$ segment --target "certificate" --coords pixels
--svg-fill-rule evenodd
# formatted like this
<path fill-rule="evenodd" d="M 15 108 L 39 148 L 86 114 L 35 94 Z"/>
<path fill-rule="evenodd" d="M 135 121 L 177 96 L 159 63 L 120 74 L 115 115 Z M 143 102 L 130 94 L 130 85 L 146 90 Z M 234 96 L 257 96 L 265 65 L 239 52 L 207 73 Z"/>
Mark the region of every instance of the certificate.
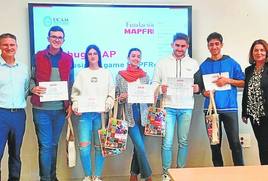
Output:
<path fill-rule="evenodd" d="M 97 98 L 95 95 L 94 97 L 88 96 L 80 96 L 78 99 L 77 104 L 78 102 L 78 111 L 79 113 L 90 112 L 104 112 L 105 110 L 105 98 Z"/>
<path fill-rule="evenodd" d="M 49 82 L 39 82 L 39 86 L 46 88 L 46 90 L 44 94 L 40 97 L 40 102 L 56 101 L 67 100 L 68 100 L 68 86 L 67 81 L 51 81 Z"/>
<path fill-rule="evenodd" d="M 136 83 L 128 83 L 128 103 L 154 103 L 154 87 L 152 85 Z"/>
<path fill-rule="evenodd" d="M 217 86 L 215 82 L 214 84 L 213 81 L 216 81 L 219 77 L 220 76 L 224 77 L 229 78 L 229 72 L 225 72 L 221 73 L 218 73 L 208 74 L 201 76 L 203 77 L 203 81 L 205 86 L 205 90 L 229 90 L 231 89 L 231 85 L 229 84 L 227 84 L 221 87 Z"/>
<path fill-rule="evenodd" d="M 167 78 L 167 96 L 169 96 L 173 98 L 169 100 L 172 100 L 173 104 L 177 105 L 177 106 L 186 108 L 190 107 L 191 109 L 193 102 L 193 86 L 194 82 L 193 78 Z"/>

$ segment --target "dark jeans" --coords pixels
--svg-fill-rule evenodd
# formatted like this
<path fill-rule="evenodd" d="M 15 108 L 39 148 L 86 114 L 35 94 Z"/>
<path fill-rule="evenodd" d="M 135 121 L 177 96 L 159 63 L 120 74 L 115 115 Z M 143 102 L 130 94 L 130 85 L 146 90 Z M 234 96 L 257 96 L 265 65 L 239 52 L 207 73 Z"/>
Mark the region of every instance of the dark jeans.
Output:
<path fill-rule="evenodd" d="M 43 181 L 55 181 L 57 180 L 56 176 L 56 172 L 57 154 L 58 143 L 65 121 L 65 111 L 63 110 L 47 110 L 33 109 L 33 119 L 35 126 L 39 147 L 39 160 L 40 180 Z"/>
<path fill-rule="evenodd" d="M 0 108 L 0 160 L 2 160 L 6 143 L 7 141 L 8 143 L 8 149 L 9 157 L 8 161 L 9 173 L 9 177 L 8 181 L 20 181 L 21 165 L 20 152 L 24 134 L 25 130 L 25 123 L 26 117 L 25 110 L 21 109 L 15 112 L 11 112 L 10 110 Z"/>
<path fill-rule="evenodd" d="M 135 126 L 133 127 L 129 127 L 129 135 L 133 143 L 134 147 L 134 151 L 131 164 L 131 174 L 132 174 L 136 175 L 141 174 L 141 178 L 145 179 L 151 176 L 152 174 L 151 168 L 148 161 L 146 152 L 145 148 L 144 139 L 144 128 L 141 126 L 139 109 L 138 108 L 139 104 L 133 104 L 132 109 L 133 107 L 133 113 L 135 122 Z"/>
<path fill-rule="evenodd" d="M 244 164 L 242 150 L 239 138 L 239 134 L 238 117 L 238 113 L 236 112 L 222 112 L 224 113 L 219 113 L 219 119 L 220 143 L 216 145 L 211 145 L 212 157 L 212 159 L 214 166 L 223 166 L 223 160 L 221 151 L 222 133 L 222 123 L 223 123 L 227 137 L 232 154 L 233 162 L 235 166 L 243 166 Z"/>
<path fill-rule="evenodd" d="M 250 119 L 256 139 L 257 139 L 259 152 L 259 156 L 261 164 L 262 165 L 268 165 L 268 118 L 266 117 L 262 117 L 260 120 L 260 125 L 254 123 L 252 119 Z"/>

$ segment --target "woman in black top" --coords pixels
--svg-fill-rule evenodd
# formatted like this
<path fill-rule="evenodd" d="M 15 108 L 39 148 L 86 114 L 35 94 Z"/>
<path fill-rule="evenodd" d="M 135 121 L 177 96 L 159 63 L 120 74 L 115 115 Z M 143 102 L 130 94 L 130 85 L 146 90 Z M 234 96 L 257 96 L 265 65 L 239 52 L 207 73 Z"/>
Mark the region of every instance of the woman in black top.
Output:
<path fill-rule="evenodd" d="M 245 69 L 245 85 L 243 93 L 242 104 L 242 118 L 244 123 L 247 123 L 248 120 L 250 120 L 256 138 L 258 143 L 260 161 L 262 165 L 268 165 L 268 65 L 267 61 L 268 53 L 268 46 L 266 41 L 260 39 L 253 42 L 253 43 L 250 49 L 249 56 L 249 62 L 251 65 Z"/>

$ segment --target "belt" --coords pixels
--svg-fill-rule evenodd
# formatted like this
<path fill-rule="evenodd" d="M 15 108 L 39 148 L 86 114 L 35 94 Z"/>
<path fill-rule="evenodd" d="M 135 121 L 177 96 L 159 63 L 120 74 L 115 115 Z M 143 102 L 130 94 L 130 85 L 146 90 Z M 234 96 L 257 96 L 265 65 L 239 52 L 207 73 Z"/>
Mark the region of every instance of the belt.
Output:
<path fill-rule="evenodd" d="M 23 108 L 0 108 L 0 110 L 2 110 L 12 112 L 16 112 L 24 110 Z"/>

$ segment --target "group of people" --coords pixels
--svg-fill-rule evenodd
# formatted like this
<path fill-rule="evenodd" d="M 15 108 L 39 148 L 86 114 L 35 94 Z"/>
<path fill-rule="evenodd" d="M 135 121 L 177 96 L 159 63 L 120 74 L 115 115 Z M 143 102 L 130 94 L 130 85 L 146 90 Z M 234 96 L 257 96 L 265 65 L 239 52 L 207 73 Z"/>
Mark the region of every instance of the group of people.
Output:
<path fill-rule="evenodd" d="M 27 95 L 31 95 L 33 119 L 39 146 L 39 173 L 41 181 L 58 181 L 56 171 L 58 143 L 65 121 L 73 113 L 79 117 L 78 133 L 80 156 L 85 176 L 83 181 L 101 181 L 105 158 L 102 154 L 98 132 L 102 127 L 102 112 L 80 112 L 79 105 L 79 98 L 86 96 L 96 97 L 95 101 L 103 103 L 105 113 L 113 108 L 116 99 L 118 103 L 118 118 L 124 117 L 129 127 L 128 133 L 134 146 L 133 154 L 130 169 L 130 181 L 138 181 L 138 175 L 147 181 L 152 181 L 152 171 L 147 157 L 144 139 L 144 126 L 147 120 L 146 113 L 149 105 L 141 103 L 128 103 L 128 83 L 150 84 L 149 75 L 139 67 L 141 61 L 142 53 L 139 48 L 131 48 L 127 56 L 127 68 L 117 73 L 115 85 L 110 71 L 102 68 L 101 53 L 100 48 L 93 44 L 88 46 L 85 52 L 85 68 L 81 69 L 74 79 L 74 65 L 73 58 L 62 50 L 65 37 L 64 30 L 58 26 L 52 26 L 49 31 L 47 39 L 49 43 L 47 48 L 37 53 L 31 63 L 32 67 L 31 73 L 15 56 L 18 47 L 16 38 L 13 34 L 7 33 L 0 35 L 0 75 L 0 158 L 2 159 L 6 143 L 8 144 L 9 162 L 9 181 L 15 181 L 20 180 L 21 165 L 20 152 L 24 134 L 26 116 L 25 111 Z M 265 40 L 255 40 L 249 51 L 249 60 L 250 66 L 246 68 L 244 73 L 238 63 L 232 57 L 222 54 L 223 38 L 221 34 L 214 32 L 207 37 L 207 46 L 211 56 L 199 65 L 197 61 L 189 57 L 187 53 L 189 46 L 189 37 L 182 33 L 176 33 L 171 44 L 172 51 L 171 55 L 157 62 L 153 78 L 151 83 L 160 93 L 166 113 L 166 133 L 162 141 L 161 153 L 163 174 L 161 180 L 166 181 L 171 180 L 167 171 L 171 167 L 174 131 L 177 130 L 178 146 L 177 160 L 176 164 L 179 169 L 185 167 L 188 153 L 188 137 L 194 104 L 194 97 L 186 105 L 180 102 L 175 96 L 167 94 L 169 87 L 168 83 L 170 79 L 188 78 L 193 80 L 192 93 L 201 94 L 205 97 L 204 106 L 205 115 L 208 109 L 211 90 L 207 90 L 204 76 L 211 75 L 217 75 L 213 82 L 219 89 L 213 90 L 217 109 L 219 116 L 219 130 L 220 140 L 219 144 L 211 145 L 212 159 L 214 166 L 224 166 L 221 150 L 222 124 L 224 126 L 232 154 L 234 166 L 240 166 L 244 165 L 242 150 L 239 137 L 237 93 L 237 87 L 244 88 L 242 102 L 242 119 L 246 124 L 249 120 L 252 125 L 258 144 L 261 165 L 268 164 L 268 100 L 268 80 L 268 66 L 267 61 L 268 46 Z M 51 82 L 54 81 L 66 81 L 68 86 L 69 100 L 41 102 L 40 98 L 46 92 L 46 88 L 41 86 L 40 82 Z M 94 146 L 95 169 L 92 169 L 91 160 L 91 146 Z"/>

